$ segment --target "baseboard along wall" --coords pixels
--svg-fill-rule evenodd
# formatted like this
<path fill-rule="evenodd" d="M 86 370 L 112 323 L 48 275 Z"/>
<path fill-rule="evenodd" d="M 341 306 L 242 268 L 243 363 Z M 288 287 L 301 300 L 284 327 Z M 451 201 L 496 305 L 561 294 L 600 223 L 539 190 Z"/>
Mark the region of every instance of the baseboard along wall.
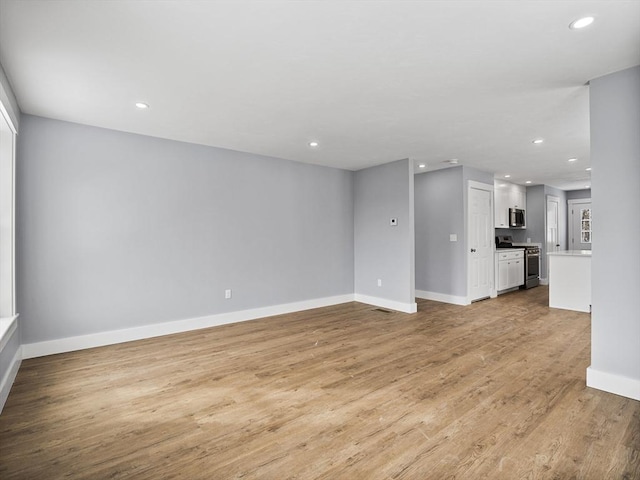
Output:
<path fill-rule="evenodd" d="M 25 359 L 78 350 L 103 346 L 161 336 L 256 319 L 350 302 L 354 300 L 353 294 L 336 296 L 278 305 L 179 320 L 124 329 L 116 330 L 33 343 L 23 344 L 23 355 Z"/>
<path fill-rule="evenodd" d="M 9 395 L 11 388 L 16 377 L 22 360 L 22 349 L 20 346 L 17 350 L 12 359 L 8 368 L 0 382 L 0 414 L 4 406 Z"/>
<path fill-rule="evenodd" d="M 406 313 L 416 313 L 418 304 L 408 304 L 379 298 L 356 294 L 342 295 L 246 310 L 180 320 L 129 328 L 26 344 L 22 344 L 22 355 L 25 359 L 121 343 L 172 334 L 262 318 L 340 304 L 355 301 L 399 311 Z"/>
<path fill-rule="evenodd" d="M 418 290 L 416 290 L 415 294 L 417 298 L 425 299 L 430 300 L 458 305 L 469 305 L 470 303 L 466 297 L 450 295 L 441 293 Z"/>
<path fill-rule="evenodd" d="M 626 377 L 601 371 L 588 367 L 586 373 L 586 383 L 588 387 L 595 388 L 600 390 L 640 401 L 640 380 Z"/>

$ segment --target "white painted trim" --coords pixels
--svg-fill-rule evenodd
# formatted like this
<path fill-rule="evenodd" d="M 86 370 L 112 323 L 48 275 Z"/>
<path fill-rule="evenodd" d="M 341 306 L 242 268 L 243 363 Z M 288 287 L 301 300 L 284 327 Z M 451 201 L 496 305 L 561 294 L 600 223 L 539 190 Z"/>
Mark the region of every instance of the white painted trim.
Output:
<path fill-rule="evenodd" d="M 22 345 L 22 354 L 25 359 L 115 344 L 217 326 L 317 308 L 355 301 L 353 294 L 342 295 L 271 306 L 247 310 L 179 320 L 124 329 L 27 344 Z"/>
<path fill-rule="evenodd" d="M 516 291 L 518 291 L 520 287 L 519 286 L 515 286 L 515 287 L 506 288 L 506 289 L 498 291 L 496 295 L 500 295 Z"/>
<path fill-rule="evenodd" d="M 466 248 L 465 259 L 465 265 L 467 281 L 467 296 L 460 305 L 469 305 L 473 301 L 482 299 L 471 299 L 471 285 L 472 281 L 469 261 L 471 245 L 469 243 L 470 220 L 469 207 L 471 189 L 476 189 L 490 192 L 490 220 L 489 229 L 491 230 L 490 237 L 492 237 L 494 232 L 495 218 L 495 213 L 494 184 L 487 184 L 472 180 L 468 180 L 466 196 L 466 205 L 464 206 L 465 244 Z M 489 271 L 489 298 L 494 298 L 497 294 L 497 286 L 495 283 L 495 261 L 489 261 Z M 495 246 L 493 246 L 491 255 L 494 256 L 495 252 Z"/>
<path fill-rule="evenodd" d="M 22 347 L 19 347 L 14 355 L 12 359 L 9 367 L 2 379 L 0 383 L 0 414 L 4 406 L 9 395 L 10 391 L 15 379 L 22 361 Z"/>
<path fill-rule="evenodd" d="M 544 230 L 546 239 L 544 243 L 544 251 L 545 255 L 541 255 L 541 264 L 544 260 L 545 263 L 547 275 L 549 275 L 549 259 L 548 254 L 551 251 L 556 251 L 555 247 L 550 251 L 549 246 L 548 216 L 548 206 L 550 201 L 555 201 L 558 205 L 558 216 L 557 220 L 558 236 L 557 243 L 560 244 L 559 233 L 560 224 L 559 219 L 559 213 L 560 201 L 559 197 L 552 195 L 548 194 L 545 196 L 544 211 Z M 546 284 L 548 286 L 548 278 Z"/>
<path fill-rule="evenodd" d="M 574 225 L 572 212 L 576 205 L 585 204 L 589 204 L 589 208 L 593 207 L 592 206 L 592 202 L 590 196 L 589 198 L 577 199 L 571 199 L 567 200 L 567 222 L 568 226 L 567 231 L 568 232 L 567 239 L 567 250 L 571 250 L 575 249 L 573 240 L 575 233 L 573 230 Z"/>
<path fill-rule="evenodd" d="M 416 290 L 416 297 L 418 298 L 436 301 L 446 303 L 465 306 L 470 304 L 468 301 L 467 297 L 450 295 L 441 293 L 418 290 Z"/>
<path fill-rule="evenodd" d="M 588 387 L 594 388 L 625 397 L 640 401 L 640 380 L 596 370 L 589 366 L 586 371 L 586 383 Z"/>
<path fill-rule="evenodd" d="M 493 192 L 494 190 L 494 185 L 492 184 L 487 184 L 472 180 L 468 180 L 468 187 L 485 190 Z"/>
<path fill-rule="evenodd" d="M 10 128 L 14 135 L 17 135 L 18 131 L 17 127 L 12 118 L 12 116 L 9 111 L 9 108 L 11 108 L 11 112 L 13 112 L 9 99 L 8 95 L 3 87 L 0 81 L 0 91 L 2 92 L 0 95 L 0 114 L 4 116 Z M 3 101 L 3 97 L 6 98 L 6 102 L 9 107 L 6 107 Z"/>
<path fill-rule="evenodd" d="M 17 321 L 18 315 L 14 315 L 13 317 L 4 318 L 0 318 L 0 352 L 2 351 L 11 336 L 17 328 Z"/>
<path fill-rule="evenodd" d="M 10 272 L 9 278 L 2 278 L 0 282 L 3 282 L 0 303 L 0 309 L 6 317 L 15 315 L 16 309 L 16 277 L 15 254 L 15 242 L 16 204 L 15 200 L 16 182 L 16 160 L 17 130 L 8 111 L 0 98 L 0 116 L 6 121 L 11 133 L 11 149 L 10 158 L 7 165 L 3 163 L 0 168 L 6 174 L 10 175 L 10 184 L 7 189 L 10 196 L 9 202 L 0 214 L 3 218 L 4 223 L 7 219 L 10 227 L 8 231 L 3 231 L 2 235 L 3 239 L 0 254 L 3 258 L 3 261 L 7 261 L 6 256 L 10 256 L 8 260 Z M 0 82 L 0 90 L 4 91 Z"/>
<path fill-rule="evenodd" d="M 355 294 L 353 299 L 357 302 L 363 303 L 380 307 L 394 310 L 406 313 L 417 313 L 417 303 L 404 303 L 386 299 L 382 298 L 376 297 L 360 294 Z"/>

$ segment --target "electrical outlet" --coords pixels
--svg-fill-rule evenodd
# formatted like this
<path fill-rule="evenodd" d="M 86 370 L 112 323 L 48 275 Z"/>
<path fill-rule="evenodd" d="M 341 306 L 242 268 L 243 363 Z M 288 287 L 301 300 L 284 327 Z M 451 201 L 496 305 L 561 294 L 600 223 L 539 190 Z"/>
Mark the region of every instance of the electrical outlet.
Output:
<path fill-rule="evenodd" d="M 232 297 L 232 290 L 230 289 L 226 289 L 225 292 L 225 299 L 231 299 Z"/>
<path fill-rule="evenodd" d="M 380 287 L 382 286 L 382 281 L 381 279 L 377 279 L 377 286 Z"/>
<path fill-rule="evenodd" d="M 450 242 L 457 242 L 457 234 L 450 234 L 449 237 Z"/>

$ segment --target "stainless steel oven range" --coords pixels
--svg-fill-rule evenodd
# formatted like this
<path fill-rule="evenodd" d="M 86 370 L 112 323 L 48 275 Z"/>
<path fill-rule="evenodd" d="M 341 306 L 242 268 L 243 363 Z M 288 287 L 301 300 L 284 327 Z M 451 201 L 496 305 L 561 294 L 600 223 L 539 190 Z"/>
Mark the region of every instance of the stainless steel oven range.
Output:
<path fill-rule="evenodd" d="M 524 285 L 520 288 L 528 289 L 539 285 L 540 263 L 540 249 L 536 246 L 525 246 L 525 262 Z"/>
<path fill-rule="evenodd" d="M 525 259 L 524 278 L 523 285 L 519 288 L 526 289 L 531 288 L 539 285 L 540 265 L 540 248 L 537 246 L 526 244 L 514 244 L 513 239 L 511 235 L 496 236 L 496 246 L 498 249 L 503 248 L 524 248 Z"/>

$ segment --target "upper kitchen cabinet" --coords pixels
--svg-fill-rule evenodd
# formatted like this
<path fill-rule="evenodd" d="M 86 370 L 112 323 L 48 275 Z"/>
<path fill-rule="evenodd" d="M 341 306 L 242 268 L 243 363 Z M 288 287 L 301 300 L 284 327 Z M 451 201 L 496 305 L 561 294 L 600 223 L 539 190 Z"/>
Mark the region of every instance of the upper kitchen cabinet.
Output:
<path fill-rule="evenodd" d="M 495 228 L 509 228 L 509 209 L 514 208 L 526 210 L 526 187 L 503 181 L 496 181 L 494 183 L 494 200 L 495 210 L 494 214 L 495 222 Z"/>

